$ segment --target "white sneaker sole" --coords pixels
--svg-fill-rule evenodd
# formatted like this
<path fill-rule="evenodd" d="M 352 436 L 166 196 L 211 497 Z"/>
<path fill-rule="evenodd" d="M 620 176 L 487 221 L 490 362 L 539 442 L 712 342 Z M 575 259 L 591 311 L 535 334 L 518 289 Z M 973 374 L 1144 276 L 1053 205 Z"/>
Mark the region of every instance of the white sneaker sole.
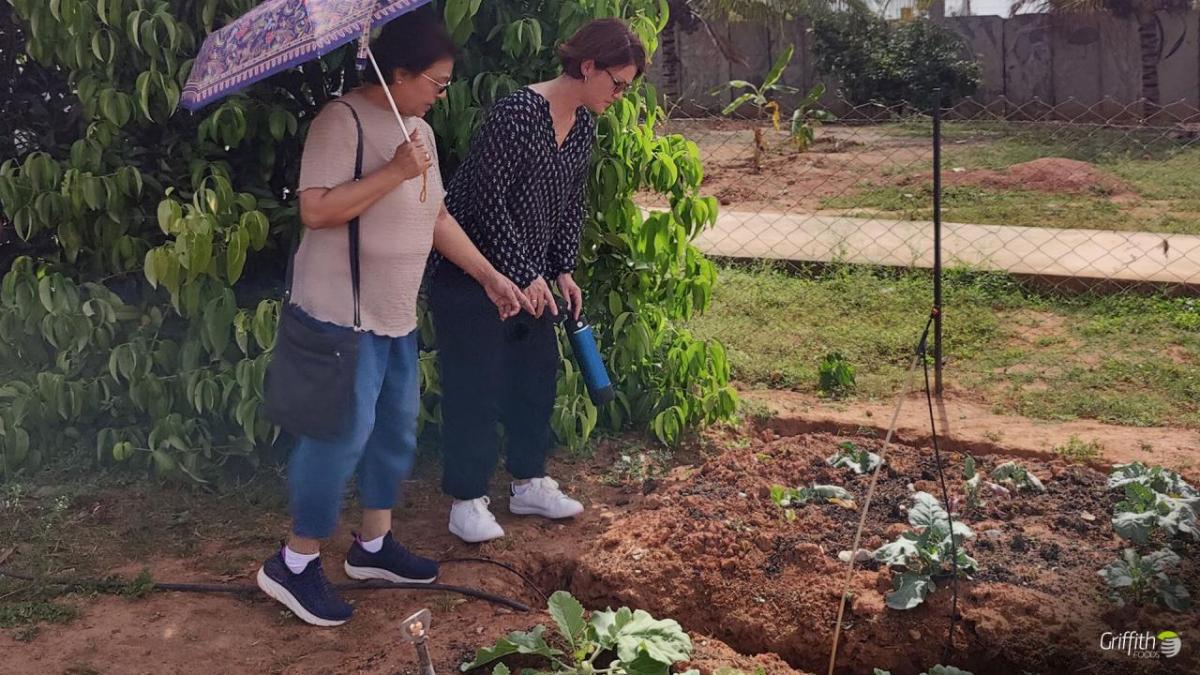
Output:
<path fill-rule="evenodd" d="M 535 506 L 526 506 L 518 504 L 514 504 L 510 502 L 509 507 L 510 512 L 516 515 L 535 515 L 554 520 L 572 518 L 582 513 L 584 509 L 582 507 L 572 512 L 564 514 L 556 514 L 546 511 Z"/>
<path fill-rule="evenodd" d="M 344 565 L 344 571 L 350 578 L 358 580 L 382 580 L 394 583 L 417 583 L 424 584 L 433 583 L 437 577 L 433 577 L 425 579 L 415 579 L 403 577 L 395 574 L 385 569 L 369 567 L 362 567 L 352 566 L 347 561 Z"/>
<path fill-rule="evenodd" d="M 303 621 L 311 625 L 323 627 L 332 627 L 342 625 L 346 620 L 337 620 L 323 619 L 314 615 L 303 607 L 294 596 L 281 585 L 272 580 L 261 567 L 256 576 L 258 587 L 269 596 L 284 605 L 294 614 Z"/>
<path fill-rule="evenodd" d="M 503 538 L 505 534 L 502 529 L 496 534 L 492 536 L 486 536 L 475 538 L 468 537 L 452 523 L 450 524 L 449 531 L 466 543 L 476 544 Z"/>

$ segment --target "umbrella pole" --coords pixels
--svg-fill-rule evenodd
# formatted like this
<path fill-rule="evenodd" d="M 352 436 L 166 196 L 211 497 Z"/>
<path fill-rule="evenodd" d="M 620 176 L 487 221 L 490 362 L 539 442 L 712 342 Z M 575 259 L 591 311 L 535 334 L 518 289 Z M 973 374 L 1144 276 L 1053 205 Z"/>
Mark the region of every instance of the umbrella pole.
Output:
<path fill-rule="evenodd" d="M 371 64 L 384 91 L 389 104 L 403 133 L 404 138 L 404 142 L 408 142 L 409 133 L 396 104 L 390 89 L 387 85 L 387 81 L 382 72 L 375 58 L 372 50 L 368 47 L 366 51 Z"/>
<path fill-rule="evenodd" d="M 403 140 L 402 143 L 408 142 L 409 138 L 409 132 L 402 118 L 386 80 L 377 62 L 371 49 L 367 47 L 366 52 L 371 64 L 382 87 L 388 102 L 402 131 Z M 427 174 L 422 172 L 422 187 L 420 197 L 420 202 L 425 202 L 427 193 Z"/>

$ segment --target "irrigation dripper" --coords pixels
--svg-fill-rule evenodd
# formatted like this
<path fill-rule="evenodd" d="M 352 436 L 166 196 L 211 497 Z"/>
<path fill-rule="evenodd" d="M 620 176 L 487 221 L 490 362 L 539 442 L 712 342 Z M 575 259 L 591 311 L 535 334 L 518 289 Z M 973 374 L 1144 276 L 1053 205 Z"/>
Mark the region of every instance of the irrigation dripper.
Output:
<path fill-rule="evenodd" d="M 403 621 L 402 626 L 402 636 L 404 640 L 413 644 L 418 656 L 421 675 L 436 675 L 428 649 L 428 632 L 431 621 L 431 611 L 426 608 L 420 610 Z"/>

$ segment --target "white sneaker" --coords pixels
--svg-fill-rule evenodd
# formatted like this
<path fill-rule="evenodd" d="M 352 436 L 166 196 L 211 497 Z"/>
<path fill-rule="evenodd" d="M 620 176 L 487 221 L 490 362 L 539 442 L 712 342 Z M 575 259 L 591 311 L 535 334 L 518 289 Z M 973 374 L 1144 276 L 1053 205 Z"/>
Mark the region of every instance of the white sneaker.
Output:
<path fill-rule="evenodd" d="M 524 486 L 513 485 L 509 506 L 511 512 L 520 515 L 538 515 L 552 519 L 570 518 L 579 514 L 585 509 L 581 503 L 565 495 L 559 488 L 559 484 L 549 477 L 533 478 Z"/>
<path fill-rule="evenodd" d="M 463 501 L 456 500 L 453 504 L 450 512 L 449 531 L 468 543 L 480 543 L 503 537 L 505 533 L 489 509 L 490 500 L 487 496 L 475 499 Z"/>

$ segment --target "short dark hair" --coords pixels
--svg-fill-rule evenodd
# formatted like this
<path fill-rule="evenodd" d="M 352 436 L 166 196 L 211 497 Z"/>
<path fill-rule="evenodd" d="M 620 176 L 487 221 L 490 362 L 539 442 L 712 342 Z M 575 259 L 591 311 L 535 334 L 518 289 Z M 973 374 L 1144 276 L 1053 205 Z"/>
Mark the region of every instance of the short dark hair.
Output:
<path fill-rule="evenodd" d="M 622 20 L 611 18 L 594 20 L 585 25 L 558 48 L 558 54 L 565 74 L 577 79 L 583 77 L 581 68 L 584 61 L 592 60 L 598 68 L 604 69 L 634 65 L 639 76 L 645 72 L 647 57 L 646 50 L 640 39 Z"/>
<path fill-rule="evenodd" d="M 455 58 L 458 51 L 454 42 L 448 34 L 441 16 L 427 6 L 407 13 L 386 24 L 377 38 L 372 41 L 372 50 L 388 84 L 393 84 L 395 69 L 401 69 L 413 74 L 423 72 L 440 60 Z M 368 83 L 379 84 L 374 68 L 369 66 L 365 69 L 364 78 Z"/>

